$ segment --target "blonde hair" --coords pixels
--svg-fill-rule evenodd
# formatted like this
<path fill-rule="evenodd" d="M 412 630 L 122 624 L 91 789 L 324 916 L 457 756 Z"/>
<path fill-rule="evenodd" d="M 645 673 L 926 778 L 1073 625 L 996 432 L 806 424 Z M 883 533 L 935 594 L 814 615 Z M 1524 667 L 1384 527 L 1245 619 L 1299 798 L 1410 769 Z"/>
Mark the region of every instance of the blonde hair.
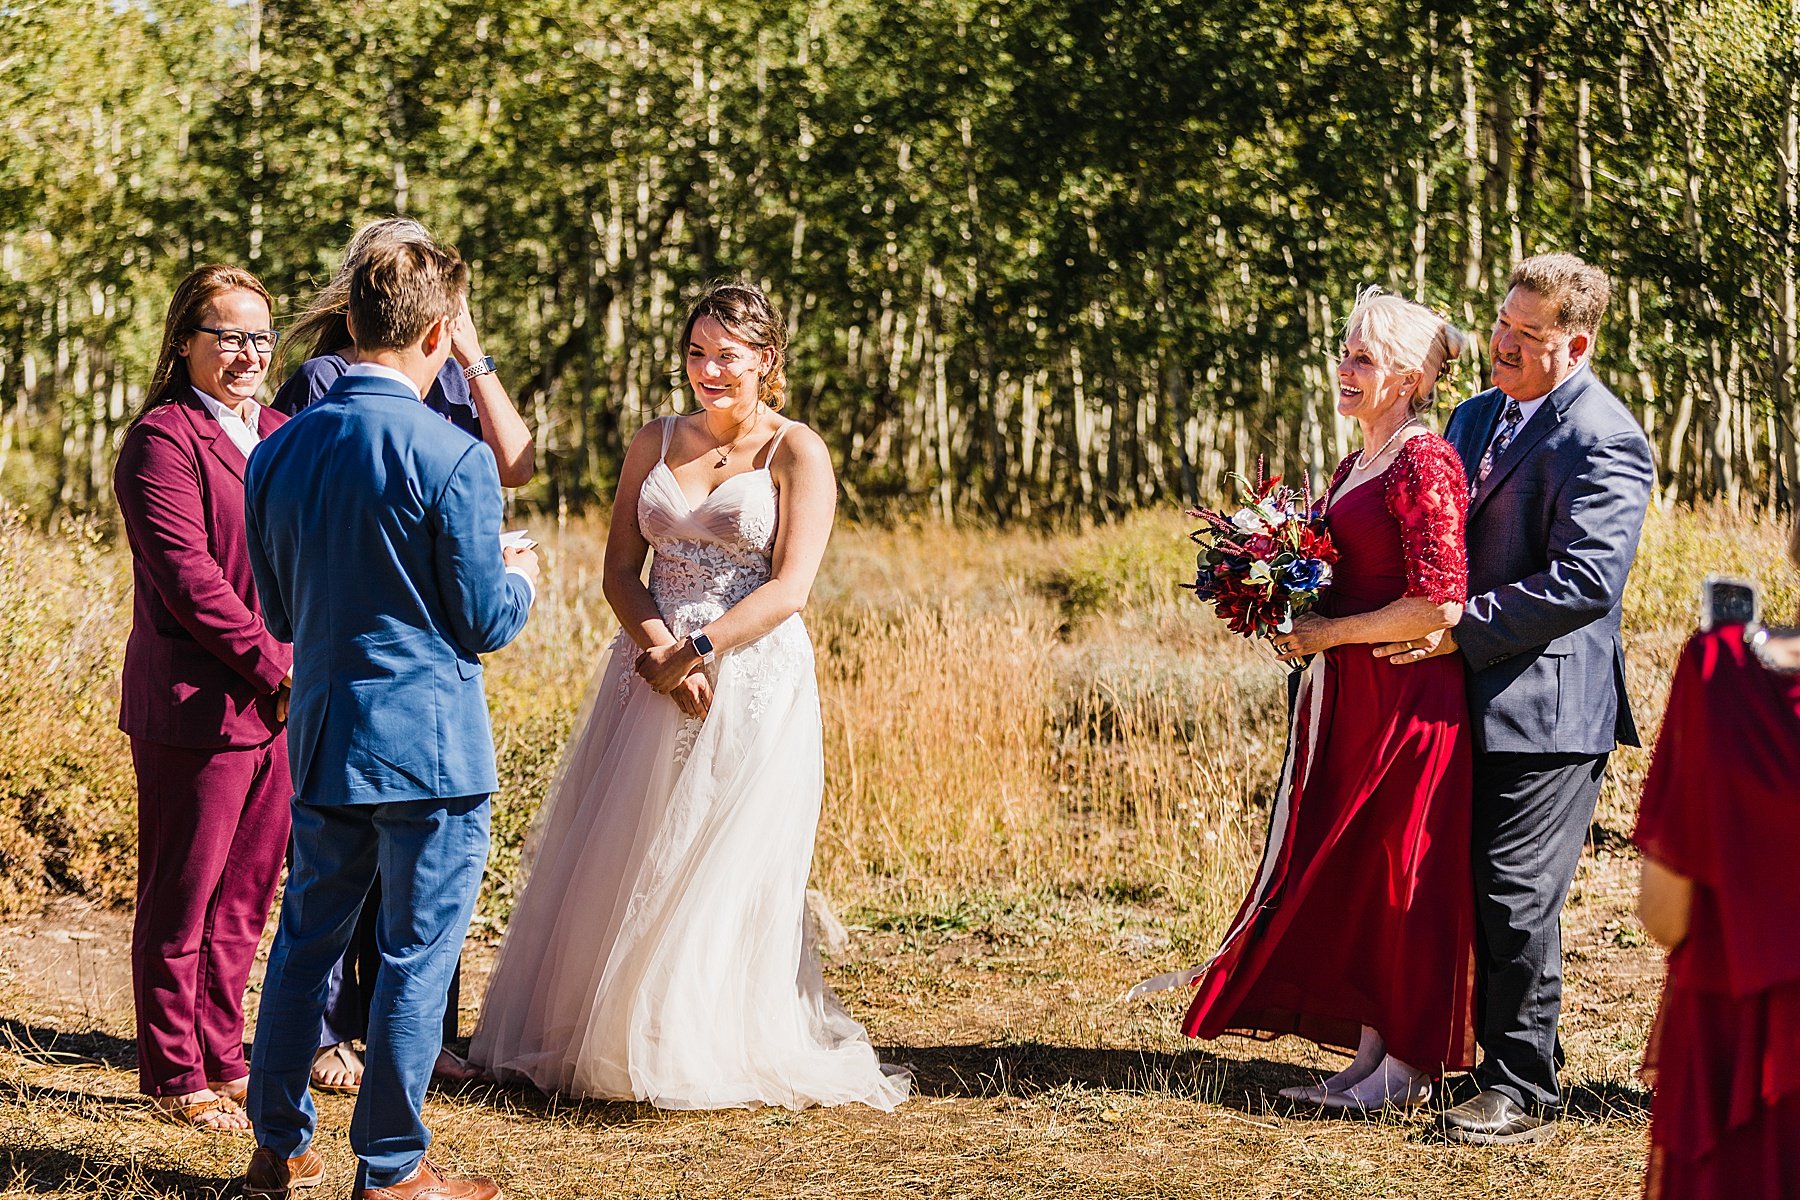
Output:
<path fill-rule="evenodd" d="M 1345 324 L 1345 338 L 1359 334 L 1384 361 L 1384 365 L 1401 370 L 1421 372 L 1421 383 L 1409 402 L 1414 413 L 1431 407 L 1439 383 L 1448 376 L 1466 351 L 1469 336 L 1428 307 L 1373 285 L 1360 292 Z"/>
<path fill-rule="evenodd" d="M 346 318 L 351 273 L 379 246 L 402 244 L 435 244 L 431 234 L 418 221 L 402 217 L 388 217 L 369 222 L 356 231 L 348 244 L 338 269 L 289 329 L 284 342 L 290 355 L 298 353 L 307 360 L 351 345 Z"/>

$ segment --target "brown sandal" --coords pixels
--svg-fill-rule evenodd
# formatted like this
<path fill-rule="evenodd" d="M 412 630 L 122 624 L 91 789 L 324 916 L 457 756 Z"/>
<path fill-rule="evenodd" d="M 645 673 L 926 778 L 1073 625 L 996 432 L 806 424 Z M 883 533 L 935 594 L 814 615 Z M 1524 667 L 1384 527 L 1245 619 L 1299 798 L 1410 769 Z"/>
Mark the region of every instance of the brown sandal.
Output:
<path fill-rule="evenodd" d="M 207 1086 L 216 1095 L 229 1100 L 240 1107 L 247 1107 L 248 1075 L 228 1082 L 208 1081 Z"/>
<path fill-rule="evenodd" d="M 150 1109 L 156 1117 L 170 1123 L 211 1133 L 250 1135 L 252 1131 L 248 1124 L 241 1128 L 218 1124 L 205 1119 L 212 1114 L 217 1113 L 229 1116 L 245 1116 L 245 1110 L 229 1098 L 216 1095 L 210 1098 L 182 1104 L 167 1105 L 154 1098 Z"/>
<path fill-rule="evenodd" d="M 324 1092 L 358 1094 L 360 1087 L 360 1079 L 364 1069 L 364 1063 L 347 1042 L 341 1042 L 321 1049 L 315 1053 L 310 1073 L 310 1082 L 313 1089 Z M 334 1066 L 346 1073 L 354 1073 L 357 1077 L 357 1082 L 346 1084 L 326 1082 L 320 1078 L 321 1067 L 331 1070 Z"/>

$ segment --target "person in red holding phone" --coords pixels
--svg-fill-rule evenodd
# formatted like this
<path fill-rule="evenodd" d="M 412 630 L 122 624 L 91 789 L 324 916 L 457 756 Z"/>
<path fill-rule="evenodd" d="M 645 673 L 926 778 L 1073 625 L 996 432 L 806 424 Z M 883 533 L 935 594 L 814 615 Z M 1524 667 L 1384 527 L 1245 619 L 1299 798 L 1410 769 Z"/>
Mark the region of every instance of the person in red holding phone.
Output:
<path fill-rule="evenodd" d="M 1800 844 L 1800 631 L 1765 629 L 1753 624 L 1727 624 L 1695 635 L 1679 661 L 1634 835 L 1645 856 L 1638 911 L 1648 932 L 1670 950 L 1666 983 L 1646 1059 L 1643 1077 L 1655 1090 L 1645 1194 L 1651 1200 L 1769 1200 L 1800 1196 L 1800 937 L 1800 875 L 1792 869 L 1790 848 Z M 1789 553 L 1800 568 L 1799 527 Z"/>

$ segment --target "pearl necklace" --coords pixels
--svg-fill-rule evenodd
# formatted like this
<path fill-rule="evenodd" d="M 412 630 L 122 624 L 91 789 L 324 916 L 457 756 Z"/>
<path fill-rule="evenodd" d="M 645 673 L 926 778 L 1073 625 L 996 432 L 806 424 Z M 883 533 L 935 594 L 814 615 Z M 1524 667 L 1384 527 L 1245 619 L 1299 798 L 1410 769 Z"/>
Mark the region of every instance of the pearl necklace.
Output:
<path fill-rule="evenodd" d="M 1382 446 L 1372 458 L 1366 455 L 1366 447 L 1358 453 L 1358 459 L 1353 470 L 1365 470 L 1370 462 L 1379 460 L 1407 428 L 1416 423 L 1416 417 L 1410 417 L 1402 423 Z"/>

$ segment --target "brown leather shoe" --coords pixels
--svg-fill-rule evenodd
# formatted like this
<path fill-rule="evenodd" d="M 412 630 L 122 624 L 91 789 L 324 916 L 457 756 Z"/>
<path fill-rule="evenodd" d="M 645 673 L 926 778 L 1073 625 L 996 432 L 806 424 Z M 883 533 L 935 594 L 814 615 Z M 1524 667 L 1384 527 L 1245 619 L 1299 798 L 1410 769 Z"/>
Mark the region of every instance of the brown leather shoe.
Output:
<path fill-rule="evenodd" d="M 284 1160 L 275 1151 L 260 1147 L 256 1149 L 243 1178 L 243 1194 L 246 1200 L 291 1200 L 302 1190 L 310 1188 L 322 1182 L 325 1172 L 324 1160 L 316 1150 L 310 1146 L 299 1155 Z"/>
<path fill-rule="evenodd" d="M 355 1200 L 503 1200 L 503 1194 L 495 1180 L 482 1176 L 453 1176 L 445 1174 L 427 1159 L 422 1159 L 414 1173 L 403 1181 L 386 1187 L 362 1189 L 356 1193 Z"/>

